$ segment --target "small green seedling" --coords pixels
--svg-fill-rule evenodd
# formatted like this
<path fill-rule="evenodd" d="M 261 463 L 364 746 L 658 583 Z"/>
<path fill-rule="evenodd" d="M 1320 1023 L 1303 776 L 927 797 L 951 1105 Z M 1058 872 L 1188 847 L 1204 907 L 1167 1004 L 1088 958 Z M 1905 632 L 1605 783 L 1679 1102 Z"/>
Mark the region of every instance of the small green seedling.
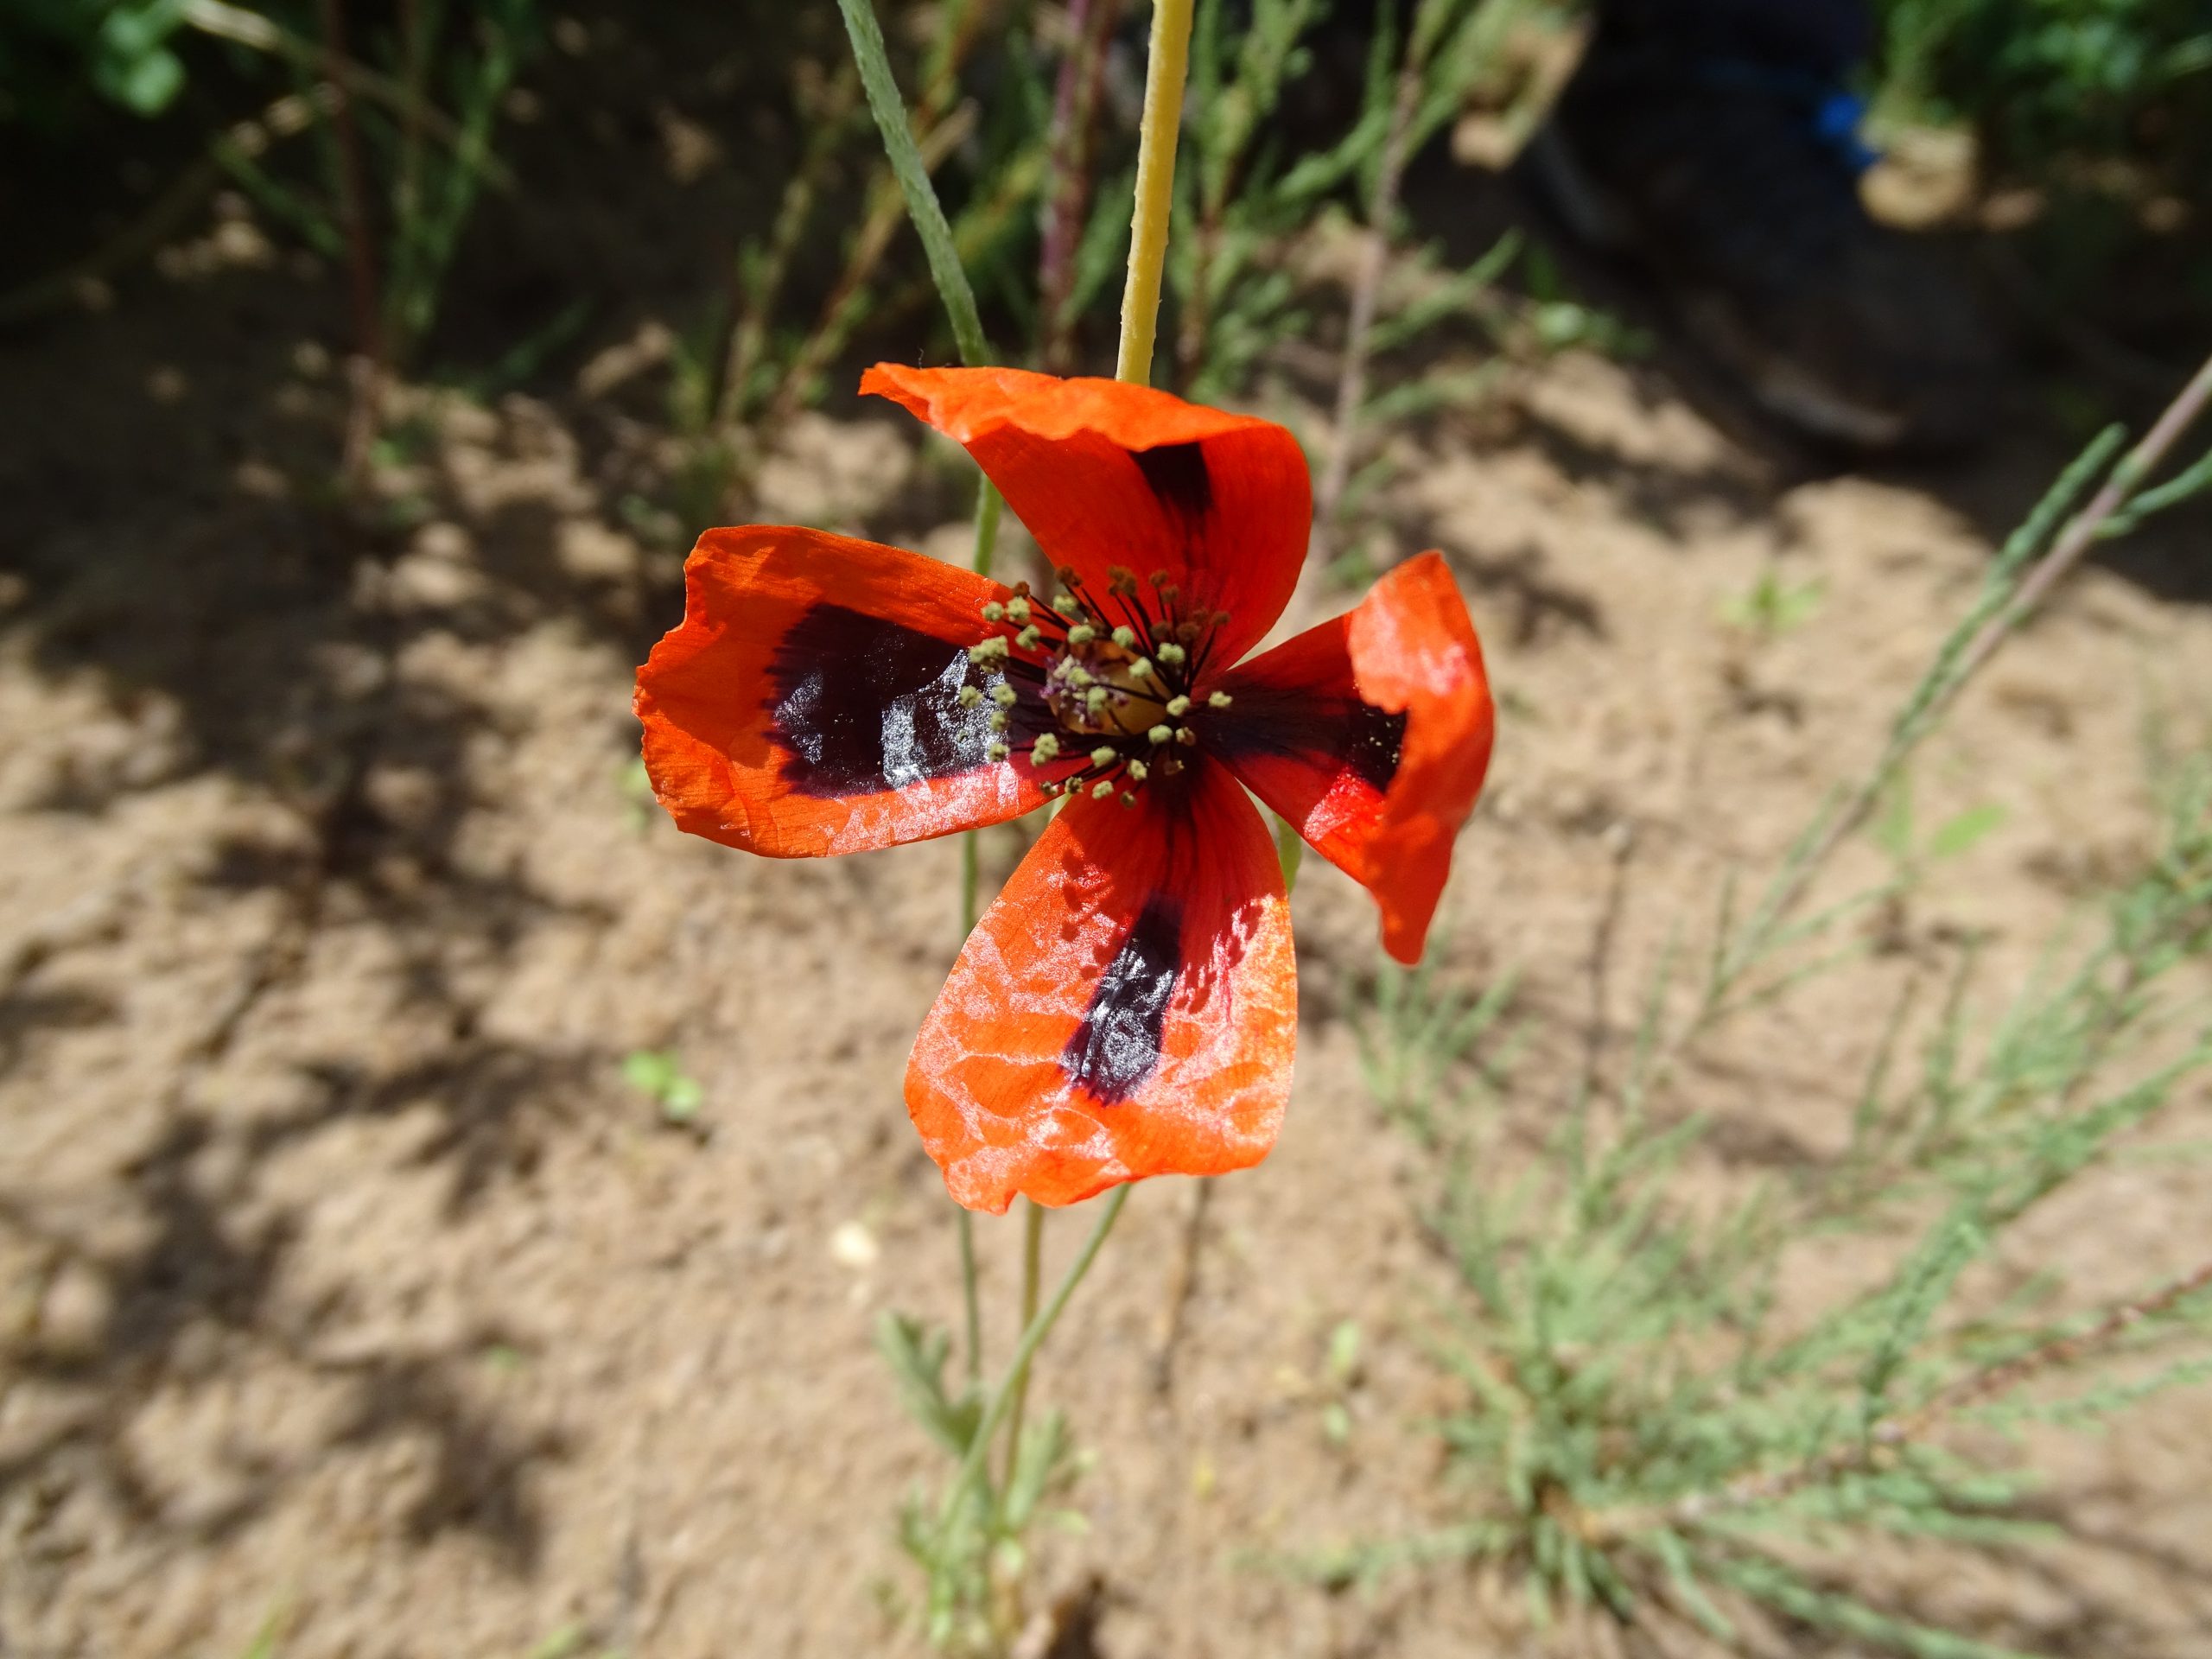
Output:
<path fill-rule="evenodd" d="M 1324 1436 L 1332 1446 L 1342 1446 L 1348 1444 L 1353 1426 L 1347 1398 L 1359 1379 L 1363 1332 L 1356 1320 L 1346 1319 L 1333 1327 L 1328 1343 L 1324 1385 L 1327 1396 L 1320 1415 Z"/>
<path fill-rule="evenodd" d="M 703 1102 L 703 1090 L 697 1081 L 684 1073 L 675 1051 L 638 1050 L 626 1056 L 622 1072 L 626 1082 L 655 1102 L 668 1124 L 686 1128 L 696 1122 Z"/>
<path fill-rule="evenodd" d="M 618 785 L 632 828 L 637 834 L 643 835 L 651 828 L 656 816 L 656 802 L 650 777 L 641 755 L 630 760 L 620 771 Z"/>
<path fill-rule="evenodd" d="M 1909 778 L 1902 774 L 1890 790 L 1882 811 L 1871 828 L 1870 836 L 1897 867 L 1898 887 L 1909 886 L 1921 879 L 1930 867 L 1961 858 L 2006 822 L 2005 809 L 1992 802 L 1970 806 L 1938 824 L 1923 837 L 1917 828 Z"/>
<path fill-rule="evenodd" d="M 1770 565 L 1747 592 L 1725 601 L 1719 611 L 1726 624 L 1764 639 L 1774 639 L 1802 626 L 1816 613 L 1826 596 L 1826 583 L 1817 579 L 1792 583 Z"/>

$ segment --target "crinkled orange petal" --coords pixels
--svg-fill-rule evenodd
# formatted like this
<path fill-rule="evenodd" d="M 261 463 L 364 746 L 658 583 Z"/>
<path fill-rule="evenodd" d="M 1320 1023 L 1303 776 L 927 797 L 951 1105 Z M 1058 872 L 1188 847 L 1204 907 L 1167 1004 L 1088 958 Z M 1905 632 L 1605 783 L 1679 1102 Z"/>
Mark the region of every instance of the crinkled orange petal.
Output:
<path fill-rule="evenodd" d="M 982 607 L 1007 590 L 968 571 L 916 554 L 805 528 L 750 526 L 707 531 L 686 563 L 686 613 L 639 671 L 633 707 L 644 727 L 644 760 L 656 794 L 683 830 L 753 852 L 782 858 L 842 854 L 932 837 L 1016 817 L 1046 798 L 1023 756 L 989 762 L 991 700 L 963 709 L 957 694 L 967 684 L 988 691 L 1009 671 L 1019 698 L 1011 714 L 1017 746 L 1026 728 L 1050 723 L 1032 667 L 976 668 L 967 648 L 1000 630 L 983 621 Z"/>
<path fill-rule="evenodd" d="M 1417 962 L 1449 872 L 1453 840 L 1475 805 L 1492 751 L 1495 715 L 1478 640 L 1462 598 L 1441 556 L 1430 551 L 1399 565 L 1382 578 L 1355 610 L 1300 634 L 1222 677 L 1232 706 L 1207 720 L 1207 739 L 1244 782 L 1321 854 L 1368 887 L 1379 903 L 1384 948 L 1402 963 Z"/>
<path fill-rule="evenodd" d="M 1214 651 L 1219 661 L 1232 662 L 1264 636 L 1289 599 L 1306 554 L 1311 520 L 1310 479 L 1302 453 L 1287 430 L 1271 423 L 1189 404 L 1162 391 L 1101 378 L 1065 378 L 1007 368 L 918 370 L 886 363 L 866 372 L 861 390 L 890 397 L 968 448 L 1055 565 L 1073 567 L 1094 597 L 1105 597 L 1111 568 L 1122 565 L 1141 579 L 1164 570 L 1183 588 L 1185 607 L 1230 613 Z"/>
<path fill-rule="evenodd" d="M 1075 1203 L 1119 1183 L 1163 1174 L 1217 1174 L 1257 1163 L 1275 1142 L 1289 1091 L 1295 1039 L 1295 972 L 1288 909 L 1278 861 L 1263 822 L 1233 777 L 1202 757 L 1173 779 L 1154 774 L 1135 807 L 1080 797 L 1054 819 L 972 933 L 918 1039 L 906 1079 L 909 1110 L 953 1198 L 969 1208 L 1001 1213 L 1017 1193 L 1054 1206 Z"/>

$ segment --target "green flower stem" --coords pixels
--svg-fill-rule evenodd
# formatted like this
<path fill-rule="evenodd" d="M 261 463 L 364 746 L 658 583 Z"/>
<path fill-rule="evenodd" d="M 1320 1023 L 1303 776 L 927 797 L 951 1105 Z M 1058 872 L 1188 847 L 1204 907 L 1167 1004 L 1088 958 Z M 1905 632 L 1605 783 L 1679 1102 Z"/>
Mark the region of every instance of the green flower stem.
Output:
<path fill-rule="evenodd" d="M 1116 1188 L 1103 1201 L 1097 1223 L 1053 1294 L 1022 1334 L 1003 1382 L 995 1392 L 948 1492 L 938 1517 L 939 1532 L 950 1525 L 963 1495 L 982 1477 L 991 1445 L 1014 1405 L 1016 1382 L 1027 1370 L 1094 1262 L 1125 1205 L 1131 1189 L 1127 1184 Z"/>
<path fill-rule="evenodd" d="M 911 219 L 920 238 L 963 361 L 972 367 L 988 363 L 990 353 L 973 292 L 957 253 L 954 237 L 916 143 L 906 110 L 892 71 L 873 0 L 840 0 L 840 8 L 867 99 Z M 957 1221 L 962 1273 L 968 1373 L 972 1382 L 980 1380 L 982 1359 L 981 1313 L 972 1214 L 963 1206 Z M 987 577 L 992 567 L 1002 499 L 987 479 L 979 486 L 973 569 Z M 972 831 L 962 837 L 962 936 L 972 931 L 979 913 L 980 863 L 976 836 Z"/>
<path fill-rule="evenodd" d="M 1040 1286 L 1043 1233 L 1046 1209 L 1033 1199 L 1025 1199 L 1021 1303 L 1021 1327 L 1026 1331 L 1036 1319 Z M 1029 1382 L 1029 1368 L 1025 1363 L 1010 1376 L 1008 1384 L 1014 1394 L 1008 1412 L 1003 1483 L 1006 1489 L 1012 1487 L 1018 1465 Z"/>
<path fill-rule="evenodd" d="M 912 220 L 923 244 L 933 280 L 944 302 L 963 362 L 973 367 L 988 363 L 990 354 L 972 289 L 960 260 L 950 226 L 941 207 L 915 139 L 902 97 L 891 68 L 880 27 L 871 0 L 838 0 L 869 106 Z"/>
<path fill-rule="evenodd" d="M 1149 54 L 1135 213 L 1117 372 L 1119 378 L 1148 383 L 1172 210 L 1175 152 L 1187 72 L 1193 0 L 1156 0 Z M 838 0 L 865 94 L 952 327 L 962 359 L 973 367 L 988 361 L 989 348 L 952 233 L 917 146 L 871 0 Z M 947 1524 L 962 1497 L 982 1475 L 1001 1427 L 1013 1423 L 1008 1469 L 1016 1452 L 1031 1362 L 1092 1264 L 1127 1202 L 1129 1187 L 1123 1184 L 1107 1198 L 1092 1233 L 1048 1304 L 1036 1311 L 1041 1262 L 1043 1209 L 1032 1202 L 1025 1214 L 1024 1329 L 1004 1382 L 995 1394 L 946 1497 L 939 1529 Z M 971 1373 L 980 1363 L 981 1338 L 971 1217 L 963 1208 L 959 1224 Z M 975 569 L 988 574 L 1001 503 L 987 481 L 978 501 Z M 978 909 L 980 870 L 972 835 L 963 842 L 963 931 L 973 931 Z"/>
<path fill-rule="evenodd" d="M 972 1213 L 963 1206 L 957 1206 L 963 1296 L 968 1374 L 971 1384 L 980 1384 L 982 1361 L 982 1324 Z M 1003 499 L 987 478 L 980 484 L 972 566 L 979 575 L 988 576 L 993 563 Z M 970 830 L 961 837 L 962 875 L 961 931 L 963 941 L 975 928 L 980 911 L 980 843 L 978 832 Z M 1024 1313 L 1025 1325 L 1034 1303 Z"/>

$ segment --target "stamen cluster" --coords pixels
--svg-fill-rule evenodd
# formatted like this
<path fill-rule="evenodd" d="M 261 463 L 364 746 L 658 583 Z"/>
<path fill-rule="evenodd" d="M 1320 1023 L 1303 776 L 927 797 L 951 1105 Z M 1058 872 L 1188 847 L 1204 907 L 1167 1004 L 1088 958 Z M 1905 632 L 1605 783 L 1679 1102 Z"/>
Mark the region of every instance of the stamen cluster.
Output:
<path fill-rule="evenodd" d="M 1005 630 L 969 649 L 970 662 L 1001 676 L 991 687 L 963 686 L 959 700 L 966 708 L 993 701 L 988 759 L 1000 762 L 1022 752 L 1041 775 L 1048 796 L 1085 791 L 1101 801 L 1118 794 L 1124 805 L 1135 806 L 1138 789 L 1154 775 L 1173 776 L 1185 764 L 1179 751 L 1197 746 L 1199 733 L 1190 719 L 1200 705 L 1194 692 L 1228 613 L 1193 608 L 1167 571 L 1155 571 L 1141 587 L 1132 572 L 1116 565 L 1103 598 L 1093 596 L 1072 568 L 1056 571 L 1060 591 L 1042 603 L 1024 582 L 1006 600 L 982 606 L 983 620 Z M 1021 742 L 1012 729 L 1026 692 L 1041 704 L 1040 731 Z M 1213 709 L 1229 707 L 1230 696 L 1217 690 L 1202 701 Z"/>

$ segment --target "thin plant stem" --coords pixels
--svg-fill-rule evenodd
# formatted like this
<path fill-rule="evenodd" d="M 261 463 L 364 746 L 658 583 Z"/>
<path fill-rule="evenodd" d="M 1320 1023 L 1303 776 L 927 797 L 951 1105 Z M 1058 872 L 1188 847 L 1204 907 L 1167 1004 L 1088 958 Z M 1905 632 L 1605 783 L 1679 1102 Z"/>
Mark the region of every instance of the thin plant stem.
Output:
<path fill-rule="evenodd" d="M 351 100 L 339 79 L 338 67 L 348 59 L 341 0 L 321 0 L 319 15 L 327 56 L 325 69 L 336 90 L 331 116 L 339 159 L 336 184 L 346 242 L 355 338 L 352 399 L 344 441 L 343 470 L 350 487 L 365 489 L 379 415 L 385 367 L 385 349 L 374 253 L 368 217 L 366 173 L 359 133 Z"/>
<path fill-rule="evenodd" d="M 1024 1331 L 1003 1381 L 993 1396 L 947 1494 L 938 1518 L 939 1531 L 950 1523 L 963 1494 L 973 1486 L 983 1471 L 988 1452 L 1013 1404 L 1014 1380 L 1025 1371 L 1058 1321 L 1074 1293 L 1090 1269 L 1127 1201 L 1132 1187 L 1126 1184 L 1114 1189 L 1104 1199 L 1097 1222 L 1052 1297 Z"/>
<path fill-rule="evenodd" d="M 1173 1389 L 1176 1356 L 1185 1326 L 1188 1306 L 1196 1287 L 1215 1179 L 1203 1176 L 1196 1180 L 1160 1319 L 1159 1338 L 1153 1360 L 1152 1382 L 1155 1394 L 1166 1395 Z"/>
<path fill-rule="evenodd" d="M 881 29 L 871 0 L 838 0 L 865 92 L 893 173 L 925 249 L 932 276 L 946 308 L 963 361 L 973 367 L 987 363 L 990 354 L 972 289 L 958 257 L 950 226 L 937 197 L 889 63 Z"/>
<path fill-rule="evenodd" d="M 966 1373 L 971 1389 L 980 1389 L 982 1358 L 982 1332 L 973 1214 L 963 1206 L 956 1206 L 957 1238 L 963 1282 Z"/>
<path fill-rule="evenodd" d="M 840 0 L 840 7 L 867 99 L 910 217 L 919 235 L 963 361 L 973 367 L 983 364 L 990 354 L 973 294 L 893 76 L 872 0 Z M 969 1374 L 980 1376 L 982 1338 L 972 1214 L 962 1206 L 957 1217 Z M 980 487 L 973 565 L 980 575 L 988 574 L 995 550 L 1001 505 L 997 491 L 986 480 Z M 963 836 L 963 938 L 975 926 L 979 900 L 979 856 L 975 834 Z M 956 1497 L 974 1476 L 965 1469 L 952 1490 Z M 987 1446 L 990 1434 L 979 1429 L 976 1446 Z"/>
<path fill-rule="evenodd" d="M 1066 372 L 1074 357 L 1072 296 L 1077 276 L 1077 255 L 1090 202 L 1094 156 L 1093 131 L 1106 58 L 1106 44 L 1119 15 L 1121 0 L 1072 0 L 1067 19 L 1072 38 L 1060 69 L 1049 143 L 1050 166 L 1046 227 L 1041 239 L 1039 291 L 1042 327 L 1039 360 L 1047 372 Z"/>
<path fill-rule="evenodd" d="M 963 1206 L 956 1206 L 963 1283 L 968 1372 L 971 1384 L 980 1384 L 982 1358 L 982 1330 L 972 1212 Z M 1003 499 L 987 478 L 980 486 L 972 566 L 979 575 L 988 576 L 993 563 Z M 978 834 L 971 830 L 962 836 L 962 939 L 974 931 L 978 918 L 980 896 L 980 845 Z M 1033 1297 L 1025 1302 L 1023 1324 L 1033 1312 Z"/>
<path fill-rule="evenodd" d="M 1140 142 L 1129 258 L 1116 378 L 1140 385 L 1149 384 L 1173 206 L 1176 151 L 1183 107 L 1194 0 L 1155 0 Z"/>
<path fill-rule="evenodd" d="M 822 304 L 811 331 L 783 371 L 765 423 L 770 431 L 780 430 L 806 399 L 814 378 L 866 320 L 882 325 L 893 313 L 893 307 L 878 302 L 870 285 L 880 264 L 893 242 L 900 215 L 900 193 L 894 188 L 871 192 L 868 213 L 853 242 L 845 267 Z M 974 129 L 975 107 L 966 104 L 932 122 L 926 108 L 920 114 L 924 131 L 917 144 L 922 167 L 931 175 Z M 976 362 L 963 349 L 963 361 Z"/>
<path fill-rule="evenodd" d="M 859 89 L 855 68 L 842 64 L 808 115 L 809 136 L 798 165 L 787 180 L 777 214 L 757 264 L 749 273 L 741 272 L 738 320 L 731 333 L 714 423 L 727 435 L 746 411 L 748 385 L 766 341 L 772 315 L 827 169 L 845 132 Z"/>
<path fill-rule="evenodd" d="M 1040 1288 L 1045 1207 L 1033 1199 L 1025 1199 L 1022 1274 L 1020 1295 L 1020 1325 L 1025 1331 L 1035 1320 Z M 1029 1381 L 1029 1368 L 1025 1364 L 1009 1379 L 1014 1395 L 1007 1414 L 1004 1483 L 1010 1489 L 1018 1467 Z"/>

